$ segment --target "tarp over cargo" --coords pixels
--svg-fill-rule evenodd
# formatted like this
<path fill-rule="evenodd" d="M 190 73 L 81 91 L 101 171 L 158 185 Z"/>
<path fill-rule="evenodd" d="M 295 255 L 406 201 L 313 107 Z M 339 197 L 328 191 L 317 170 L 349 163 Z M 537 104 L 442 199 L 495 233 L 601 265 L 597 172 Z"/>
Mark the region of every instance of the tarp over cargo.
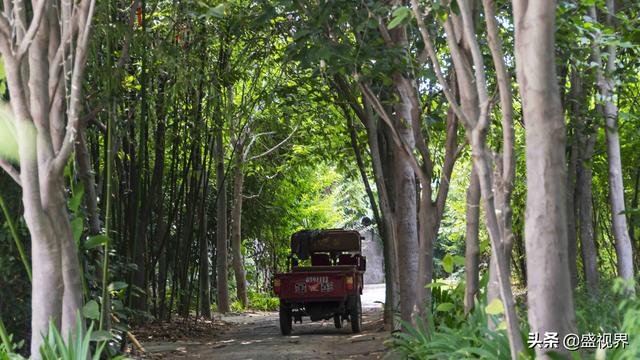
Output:
<path fill-rule="evenodd" d="M 299 231 L 293 234 L 291 240 L 291 247 L 292 253 L 296 254 L 299 259 L 304 260 L 308 258 L 311 253 L 318 252 L 361 252 L 361 237 L 359 232 L 352 230 L 331 229 L 329 230 L 305 230 Z"/>

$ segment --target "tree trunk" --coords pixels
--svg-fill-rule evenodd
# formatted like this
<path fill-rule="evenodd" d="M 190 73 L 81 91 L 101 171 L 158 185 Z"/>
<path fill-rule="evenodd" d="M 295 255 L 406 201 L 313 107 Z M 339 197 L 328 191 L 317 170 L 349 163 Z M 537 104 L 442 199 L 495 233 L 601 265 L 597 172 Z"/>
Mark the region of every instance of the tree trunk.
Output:
<path fill-rule="evenodd" d="M 581 251 L 585 280 L 588 293 L 593 297 L 597 296 L 599 292 L 599 278 L 597 258 L 598 252 L 596 246 L 593 228 L 592 175 L 592 170 L 590 165 L 580 164 L 577 175 L 577 180 L 576 184 L 577 192 L 577 205 L 579 209 L 579 227 L 580 233 Z M 581 159 L 581 163 L 589 160 Z"/>
<path fill-rule="evenodd" d="M 631 209 L 638 209 L 639 200 L 640 182 L 640 166 L 636 170 L 634 191 L 633 194 L 633 198 L 631 204 Z M 640 223 L 638 217 L 640 216 L 636 213 L 631 213 L 630 217 L 629 236 L 633 244 L 636 241 L 635 236 L 635 229 L 636 225 Z M 635 248 L 636 252 L 635 254 L 636 258 L 636 267 L 640 266 L 639 261 L 637 249 L 638 249 L 637 244 Z"/>
<path fill-rule="evenodd" d="M 32 309 L 31 320 L 31 329 L 32 337 L 30 350 L 32 355 L 35 359 L 40 359 L 39 350 L 44 338 L 36 334 L 47 334 L 50 320 L 58 329 L 61 323 L 64 286 L 63 284 L 61 244 L 58 238 L 54 234 L 50 220 L 46 215 L 42 206 L 35 149 L 36 135 L 32 124 L 25 121 L 20 121 L 16 123 L 20 157 L 20 176 L 22 187 L 24 214 L 24 218 L 31 236 L 32 286 L 31 305 Z"/>
<path fill-rule="evenodd" d="M 247 284 L 243 258 L 241 250 L 242 241 L 241 226 L 243 199 L 244 169 L 244 145 L 240 139 L 235 149 L 235 167 L 233 193 L 233 207 L 231 223 L 231 234 L 232 262 L 236 283 L 237 295 L 237 299 L 241 302 L 242 306 L 246 308 L 248 304 Z"/>
<path fill-rule="evenodd" d="M 78 140 L 75 146 L 75 151 L 78 168 L 78 173 L 84 188 L 84 194 L 85 206 L 87 214 L 89 227 L 89 235 L 98 235 L 101 231 L 101 224 L 98 210 L 95 178 L 91 168 L 91 163 L 85 134 L 82 131 L 78 136 Z"/>
<path fill-rule="evenodd" d="M 200 212 L 198 220 L 199 226 L 199 271 L 199 298 L 200 312 L 203 317 L 207 319 L 211 319 L 210 288 L 210 283 L 209 272 L 210 268 L 209 259 L 209 243 L 207 233 L 207 213 L 206 209 L 208 185 L 208 168 L 206 167 L 201 173 L 201 186 L 202 188 L 200 204 Z"/>
<path fill-rule="evenodd" d="M 608 160 L 609 195 L 611 206 L 612 225 L 617 257 L 617 261 L 618 275 L 626 280 L 630 280 L 634 278 L 632 246 L 627 227 L 627 221 L 625 213 L 624 187 L 623 183 L 620 147 L 620 141 L 618 129 L 617 108 L 613 101 L 609 101 L 604 105 L 606 121 L 606 141 Z M 634 292 L 633 287 L 629 287 L 629 292 Z"/>
<path fill-rule="evenodd" d="M 561 340 L 568 334 L 575 332 L 573 297 L 569 272 L 568 258 L 566 208 L 566 173 L 565 152 L 557 149 L 565 149 L 565 128 L 555 67 L 554 46 L 555 20 L 555 1 L 549 0 L 530 2 L 523 0 L 513 0 L 515 32 L 516 60 L 517 77 L 523 102 L 523 114 L 526 126 L 527 202 L 525 229 L 527 268 L 536 270 L 528 272 L 528 316 L 532 333 L 556 332 Z M 535 349 L 539 357 L 547 359 L 548 349 L 539 347 Z M 559 350 L 566 358 L 568 352 L 562 343 Z"/>
<path fill-rule="evenodd" d="M 574 137 L 571 163 L 575 155 L 575 170 L 574 201 L 567 204 L 575 206 L 575 210 L 568 209 L 569 216 L 575 211 L 575 222 L 580 238 L 583 269 L 587 290 L 592 297 L 597 297 L 599 290 L 599 279 L 597 259 L 597 251 L 593 229 L 592 184 L 592 171 L 590 162 L 592 157 L 597 136 L 597 126 L 587 127 L 585 110 L 586 104 L 586 95 L 583 80 L 579 74 L 572 74 L 571 82 L 572 86 L 571 92 L 572 104 L 571 108 L 574 121 Z M 569 243 L 570 267 L 576 267 L 573 251 L 578 251 Z M 572 283 L 575 289 L 576 283 Z"/>
<path fill-rule="evenodd" d="M 367 131 L 368 141 L 371 153 L 372 164 L 380 206 L 383 227 L 380 229 L 383 240 L 383 244 L 385 275 L 385 296 L 384 319 L 386 328 L 394 327 L 394 318 L 397 307 L 396 306 L 399 300 L 396 294 L 398 287 L 398 270 L 397 247 L 395 217 L 391 204 L 390 195 L 388 191 L 390 185 L 386 180 L 383 163 L 383 147 L 380 146 L 379 137 L 381 130 L 373 117 L 373 113 L 370 107 L 365 105 L 366 116 L 364 120 Z"/>
<path fill-rule="evenodd" d="M 224 163 L 224 148 L 221 124 L 217 130 L 215 149 L 216 163 L 217 195 L 216 211 L 217 215 L 216 221 L 217 229 L 216 233 L 217 239 L 216 251 L 217 301 L 218 311 L 222 313 L 226 313 L 230 311 L 228 283 L 228 270 L 227 227 L 227 210 L 226 187 Z"/>
<path fill-rule="evenodd" d="M 469 186 L 467 190 L 466 231 L 465 275 L 467 279 L 465 293 L 465 312 L 470 311 L 474 305 L 474 296 L 479 292 L 479 225 L 481 189 L 476 169 L 472 164 Z M 471 71 L 465 65 L 471 63 L 469 45 L 462 40 L 463 29 L 462 20 L 460 16 L 453 16 L 450 21 L 458 38 L 450 36 L 447 39 L 451 48 L 461 48 L 459 52 L 453 57 L 457 58 L 452 62 L 455 68 L 461 108 L 467 118 L 477 119 L 479 115 L 478 93 L 471 75 Z"/>
<path fill-rule="evenodd" d="M 479 293 L 479 257 L 480 253 L 479 244 L 479 220 L 480 210 L 479 206 L 480 198 L 480 188 L 476 170 L 472 167 L 469 184 L 466 195 L 466 213 L 465 268 L 465 286 L 464 309 L 466 315 L 474 308 L 476 298 Z"/>
<path fill-rule="evenodd" d="M 570 156 L 568 164 L 567 187 L 567 226 L 568 232 L 567 236 L 568 248 L 568 259 L 570 271 L 570 276 L 572 288 L 576 288 L 578 284 L 577 269 L 577 224 L 578 206 L 576 202 L 577 198 L 576 194 L 580 190 L 576 188 L 577 182 L 577 167 L 579 147 L 577 139 L 577 129 L 574 125 L 573 135 L 569 141 L 570 143 L 568 147 Z M 574 85 L 572 81 L 572 90 Z"/>
<path fill-rule="evenodd" d="M 34 359 L 41 359 L 39 348 L 51 322 L 60 329 L 65 340 L 75 326 L 76 313 L 82 306 L 81 274 L 77 254 L 77 248 L 72 236 L 65 195 L 63 170 L 71 154 L 76 135 L 82 130 L 78 121 L 78 117 L 92 10 L 92 0 L 78 5 L 73 20 L 65 9 L 58 13 L 61 22 L 49 21 L 53 16 L 53 8 L 49 2 L 35 2 L 31 8 L 23 1 L 5 2 L 5 11 L 12 13 L 14 17 L 0 34 L 0 49 L 4 63 L 18 145 L 19 171 L 9 164 L 0 164 L 23 187 L 24 218 L 31 235 L 33 277 L 32 284 L 32 329 L 31 354 Z M 65 59 L 54 57 L 49 58 L 49 49 L 59 48 L 62 23 L 68 26 L 69 35 L 77 41 L 69 47 L 67 55 L 74 59 L 64 75 L 55 71 Z M 68 102 L 61 101 L 60 93 L 50 99 L 49 88 L 65 89 Z M 27 23 L 27 8 L 31 9 L 31 23 Z M 74 28 L 74 22 L 88 25 Z M 66 127 L 61 123 L 67 118 Z"/>
<path fill-rule="evenodd" d="M 410 154 L 406 154 L 402 147 L 395 145 L 393 148 L 396 155 L 395 163 L 393 164 L 395 176 L 395 201 L 398 247 L 398 258 L 403 260 L 403 274 L 400 278 L 400 310 L 401 318 L 405 321 L 411 321 L 416 304 L 417 290 L 417 281 L 419 244 L 418 237 L 416 185 L 416 176 L 409 159 Z M 403 96 L 402 102 L 396 105 L 397 117 L 395 126 L 400 137 L 412 150 L 415 146 L 413 131 L 409 125 L 413 118 L 415 109 L 411 103 Z M 408 81 L 401 81 L 398 74 L 395 81 L 397 89 L 400 94 L 407 94 Z"/>
<path fill-rule="evenodd" d="M 606 144 L 608 160 L 609 197 L 611 206 L 612 226 L 616 250 L 618 275 L 626 280 L 634 279 L 633 260 L 633 251 L 628 231 L 626 215 L 624 214 L 625 206 L 620 147 L 620 139 L 618 129 L 618 110 L 614 96 L 614 72 L 616 68 L 616 44 L 609 44 L 606 71 L 602 71 L 602 62 L 598 49 L 594 46 L 594 59 L 599 66 L 596 75 L 600 94 L 604 102 L 603 114 L 605 118 L 605 124 Z M 613 16 L 615 12 L 615 0 L 607 0 L 607 8 L 606 25 L 613 26 Z M 635 293 L 635 288 L 631 286 L 627 289 L 630 295 Z M 594 7 L 592 7 L 592 16 L 597 15 Z"/>
<path fill-rule="evenodd" d="M 61 263 L 64 286 L 62 313 L 61 334 L 66 337 L 70 334 L 75 334 L 77 321 L 77 311 L 83 307 L 83 300 L 82 277 L 78 255 L 78 248 L 74 240 L 67 210 L 67 205 L 63 187 L 61 182 L 56 184 L 55 177 L 50 177 L 45 183 L 42 193 L 48 195 L 43 195 L 43 203 L 46 204 L 44 211 L 51 220 L 53 233 L 61 242 L 62 264 Z"/>

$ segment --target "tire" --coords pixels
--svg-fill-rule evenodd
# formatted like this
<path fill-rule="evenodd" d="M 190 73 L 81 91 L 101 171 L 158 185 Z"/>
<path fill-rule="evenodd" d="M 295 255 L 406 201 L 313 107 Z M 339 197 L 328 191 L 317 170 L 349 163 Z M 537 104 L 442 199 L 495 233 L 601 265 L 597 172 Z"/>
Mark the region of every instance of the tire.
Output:
<path fill-rule="evenodd" d="M 353 333 L 357 333 L 361 332 L 362 326 L 362 311 L 360 295 L 357 295 L 352 303 L 350 311 L 350 319 L 352 331 Z"/>
<path fill-rule="evenodd" d="M 335 316 L 334 314 L 334 323 L 336 328 L 338 329 L 342 328 L 342 318 L 340 314 L 336 314 Z"/>
<path fill-rule="evenodd" d="M 290 335 L 292 328 L 292 311 L 291 307 L 286 304 L 281 303 L 279 309 L 279 316 L 280 328 L 282 335 Z"/>

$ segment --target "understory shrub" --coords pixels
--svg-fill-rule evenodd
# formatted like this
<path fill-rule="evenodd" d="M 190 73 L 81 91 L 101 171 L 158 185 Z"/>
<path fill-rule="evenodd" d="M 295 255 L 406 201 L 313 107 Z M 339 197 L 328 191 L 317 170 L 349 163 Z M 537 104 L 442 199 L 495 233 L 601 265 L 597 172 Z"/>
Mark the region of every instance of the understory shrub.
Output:
<path fill-rule="evenodd" d="M 107 341 L 111 338 L 108 332 L 93 330 L 93 324 L 84 332 L 82 324 L 83 318 L 78 316 L 75 332 L 68 337 L 66 341 L 53 323 L 50 323 L 47 336 L 40 348 L 40 354 L 43 360 L 100 360 L 105 348 Z M 16 353 L 22 344 L 16 344 L 12 342 L 12 336 L 4 334 L 0 343 L 0 360 L 26 360 L 23 356 Z M 123 356 L 113 356 L 109 359 L 116 360 L 128 360 Z"/>
<path fill-rule="evenodd" d="M 468 316 L 465 321 L 461 322 L 455 327 L 449 327 L 445 322 L 436 327 L 431 315 L 426 320 L 418 318 L 415 326 L 403 321 L 403 331 L 395 333 L 390 341 L 393 352 L 405 359 L 467 359 L 471 358 L 499 360 L 504 359 L 510 359 L 510 346 L 504 324 L 499 321 L 497 316 L 486 314 L 484 302 L 477 302 L 475 308 Z M 526 345 L 528 329 L 522 327 L 521 334 Z M 488 321 L 493 321 L 498 329 L 494 331 L 488 329 Z M 522 359 L 533 358 L 534 354 L 532 350 L 528 348 L 528 352 Z"/>
<path fill-rule="evenodd" d="M 459 286 L 438 286 L 434 294 L 434 312 L 426 319 L 418 318 L 415 325 L 402 321 L 403 331 L 394 334 L 388 344 L 392 349 L 392 353 L 404 359 L 510 359 L 510 349 L 505 325 L 493 310 L 492 305 L 486 306 L 484 299 L 476 302 L 474 310 L 465 318 L 457 311 L 445 312 L 436 310 L 443 304 L 455 304 L 459 307 Z M 584 349 L 570 353 L 573 360 L 589 359 L 602 360 L 623 360 L 640 359 L 640 299 L 636 296 L 629 296 L 626 290 L 633 285 L 614 278 L 612 287 L 606 289 L 595 299 L 587 296 L 580 289 L 576 293 L 576 320 L 579 334 L 628 333 L 628 346 L 611 349 Z M 535 359 L 535 352 L 527 346 L 529 328 L 521 313 L 520 332 L 526 351 L 520 359 Z M 488 330 L 489 321 L 493 322 L 497 331 Z M 565 359 L 557 355 L 550 354 L 551 358 Z M 492 314 L 486 314 L 489 309 Z"/>
<path fill-rule="evenodd" d="M 249 292 L 249 306 L 251 309 L 263 311 L 274 311 L 278 309 L 279 305 L 279 298 L 272 296 L 268 293 Z"/>

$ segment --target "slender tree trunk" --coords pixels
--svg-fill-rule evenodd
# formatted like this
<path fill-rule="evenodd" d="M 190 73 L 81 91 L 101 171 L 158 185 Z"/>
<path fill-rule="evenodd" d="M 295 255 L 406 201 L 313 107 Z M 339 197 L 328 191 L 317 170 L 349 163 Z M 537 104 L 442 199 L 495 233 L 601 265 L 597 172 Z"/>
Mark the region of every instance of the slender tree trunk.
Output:
<path fill-rule="evenodd" d="M 209 271 L 210 267 L 209 262 L 209 244 L 207 234 L 207 216 L 205 203 L 206 203 L 207 184 L 203 184 L 203 196 L 200 207 L 199 224 L 199 253 L 200 251 L 199 263 L 200 267 L 199 272 L 199 294 L 200 300 L 199 302 L 201 315 L 207 319 L 211 319 L 210 292 L 210 284 Z M 206 182 L 207 171 L 202 176 L 202 181 Z"/>
<path fill-rule="evenodd" d="M 599 291 L 599 279 L 597 259 L 597 251 L 593 228 L 592 185 L 592 169 L 589 163 L 592 157 L 597 136 L 597 127 L 587 128 L 585 108 L 586 104 L 586 95 L 583 80 L 579 74 L 572 74 L 572 89 L 571 93 L 572 103 L 571 109 L 574 120 L 574 137 L 571 163 L 575 158 L 575 172 L 574 201 L 567 204 L 574 204 L 576 214 L 575 221 L 579 230 L 583 268 L 587 290 L 592 297 L 596 297 Z M 576 266 L 572 251 L 578 251 L 569 244 L 570 266 Z M 571 215 L 572 211 L 569 209 L 567 214 Z"/>
<path fill-rule="evenodd" d="M 566 148 L 565 129 L 556 74 L 554 51 L 555 15 L 555 1 L 545 0 L 530 2 L 523 0 L 513 0 L 514 15 L 517 77 L 523 102 L 523 112 L 525 123 L 527 178 L 527 210 L 525 218 L 525 229 L 527 268 L 536 270 L 528 272 L 528 317 L 532 333 L 556 332 L 561 340 L 569 333 L 575 332 L 574 308 L 568 259 L 566 208 L 566 173 L 565 152 L 557 150 Z M 547 359 L 548 350 L 537 346 L 536 351 L 539 357 Z M 559 344 L 559 351 L 567 358 L 568 353 L 563 344 Z"/>
<path fill-rule="evenodd" d="M 577 130 L 575 125 L 573 135 L 570 140 L 569 149 L 570 156 L 568 164 L 567 187 L 567 217 L 568 239 L 568 255 L 572 288 L 576 288 L 578 284 L 577 263 L 577 230 L 578 226 L 577 222 L 578 208 L 576 195 L 579 190 L 576 188 L 577 182 L 577 173 L 579 145 L 577 139 Z M 573 81 L 572 86 L 573 89 Z"/>
<path fill-rule="evenodd" d="M 513 236 L 510 229 L 506 229 L 505 214 L 504 208 L 511 207 L 506 204 L 505 193 L 503 192 L 504 186 L 502 179 L 503 167 L 501 158 L 496 157 L 496 161 L 494 179 L 494 192 L 496 209 L 500 209 L 496 213 L 500 233 L 502 234 L 502 243 L 505 260 L 506 269 L 506 274 L 511 275 L 511 257 L 513 241 Z M 494 299 L 501 298 L 500 293 L 500 285 L 498 277 L 497 259 L 493 253 L 490 260 L 489 279 L 487 294 L 487 301 L 490 302 Z M 507 232 L 510 234 L 510 241 L 505 241 Z M 489 323 L 490 329 L 495 324 Z"/>
<path fill-rule="evenodd" d="M 593 297 L 597 296 L 599 292 L 599 278 L 597 258 L 597 251 L 593 229 L 592 184 L 592 170 L 590 165 L 581 165 L 578 172 L 576 185 L 578 193 L 579 221 L 581 248 L 584 275 L 588 293 Z"/>
<path fill-rule="evenodd" d="M 465 266 L 467 280 L 465 292 L 465 311 L 470 311 L 474 305 L 474 296 L 479 292 L 479 225 L 481 189 L 476 169 L 472 164 L 469 187 L 467 191 L 466 228 L 466 242 L 467 248 L 465 256 Z M 460 52 L 456 52 L 454 64 L 460 100 L 461 109 L 469 119 L 477 119 L 479 114 L 478 94 L 471 71 L 466 67 L 471 63 L 469 46 L 462 38 L 463 31 L 462 18 L 458 16 L 453 16 L 450 21 L 458 38 L 450 36 L 447 39 L 452 49 L 459 48 Z M 495 297 L 496 293 L 492 291 L 491 296 Z M 491 263 L 495 262 L 493 253 Z"/>
<path fill-rule="evenodd" d="M 365 106 L 366 116 L 365 118 L 369 145 L 372 159 L 372 163 L 380 207 L 383 226 L 380 230 L 383 238 L 383 244 L 385 275 L 385 297 L 384 320 L 387 328 L 394 327 L 394 318 L 397 307 L 398 299 L 396 295 L 398 288 L 398 270 L 397 247 L 395 217 L 391 204 L 389 190 L 389 184 L 386 180 L 383 164 L 383 150 L 379 142 L 380 129 L 369 106 Z"/>
<path fill-rule="evenodd" d="M 636 170 L 634 191 L 631 206 L 632 209 L 638 209 L 639 202 L 640 180 L 640 166 Z M 629 235 L 632 243 L 636 244 L 635 234 L 635 230 L 636 224 L 639 224 L 638 219 L 639 215 L 636 213 L 632 213 L 630 217 Z M 635 254 L 636 258 L 636 267 L 640 266 L 638 254 L 637 250 L 638 248 L 637 244 L 635 248 L 636 252 Z"/>
<path fill-rule="evenodd" d="M 625 210 L 624 190 L 620 150 L 620 141 L 617 120 L 617 110 L 616 105 L 612 102 L 608 102 L 605 106 L 607 150 L 609 169 L 609 195 L 611 206 L 612 224 L 616 247 L 618 275 L 626 280 L 630 280 L 634 278 L 633 260 L 633 251 L 628 231 Z M 628 291 L 634 292 L 631 286 Z"/>
<path fill-rule="evenodd" d="M 469 185 L 467 189 L 466 200 L 466 238 L 465 242 L 466 246 L 465 253 L 465 289 L 464 306 L 465 314 L 468 314 L 474 307 L 476 298 L 479 293 L 479 257 L 480 253 L 479 244 L 479 221 L 480 209 L 479 207 L 481 192 L 476 170 L 472 166 Z"/>
<path fill-rule="evenodd" d="M 75 151 L 78 168 L 78 173 L 84 188 L 84 194 L 85 206 L 87 214 L 89 227 L 89 235 L 98 235 L 101 231 L 101 225 L 97 203 L 97 199 L 95 178 L 91 168 L 91 162 L 90 158 L 85 134 L 82 131 L 78 136 L 78 140 L 75 146 Z"/>
<path fill-rule="evenodd" d="M 346 107 L 342 109 L 347 119 L 347 123 L 352 149 L 353 149 L 361 179 L 365 188 L 376 225 L 380 230 L 384 226 L 381 219 L 380 214 L 373 190 L 372 190 L 369 179 L 367 175 L 366 166 L 364 162 L 358 141 L 358 134 L 349 110 Z"/>
<path fill-rule="evenodd" d="M 617 49 L 615 44 L 609 44 L 606 71 L 602 70 L 602 62 L 599 49 L 594 45 L 594 59 L 599 66 L 596 74 L 600 94 L 604 102 L 603 114 L 605 118 L 605 124 L 606 144 L 608 159 L 609 198 L 611 207 L 612 225 L 616 251 L 618 275 L 626 280 L 634 279 L 633 258 L 633 250 L 628 231 L 626 215 L 624 214 L 625 206 L 620 147 L 620 138 L 618 128 L 618 110 L 615 100 L 614 72 L 616 68 L 616 53 Z M 606 22 L 608 26 L 614 26 L 613 17 L 615 10 L 615 0 L 607 0 L 607 11 Z M 592 15 L 597 20 L 596 7 L 592 7 Z M 629 294 L 635 294 L 635 287 L 628 287 Z"/>
<path fill-rule="evenodd" d="M 225 313 L 230 311 L 228 283 L 228 270 L 227 227 L 227 210 L 226 187 L 224 163 L 224 148 L 221 124 L 217 130 L 215 149 L 216 163 L 217 195 L 216 211 L 217 215 L 216 221 L 217 227 L 216 265 L 217 285 L 217 304 L 219 312 Z"/>
<path fill-rule="evenodd" d="M 242 211 L 243 201 L 244 167 L 244 145 L 241 139 L 236 147 L 234 180 L 233 193 L 233 207 L 231 225 L 231 234 L 232 262 L 236 283 L 237 298 L 246 309 L 248 303 L 247 284 L 243 258 L 241 250 L 242 243 L 241 230 Z"/>

